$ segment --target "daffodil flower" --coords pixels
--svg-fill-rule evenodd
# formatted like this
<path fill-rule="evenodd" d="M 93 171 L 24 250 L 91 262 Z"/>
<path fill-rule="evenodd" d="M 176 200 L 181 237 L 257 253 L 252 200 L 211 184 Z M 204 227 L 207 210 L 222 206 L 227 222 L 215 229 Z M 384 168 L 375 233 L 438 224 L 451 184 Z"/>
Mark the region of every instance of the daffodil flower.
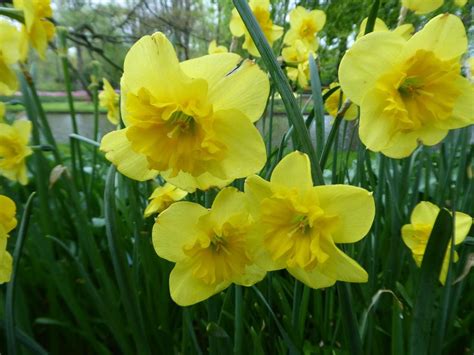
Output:
<path fill-rule="evenodd" d="M 402 0 L 402 5 L 410 10 L 414 11 L 416 14 L 420 15 L 429 13 L 436 10 L 437 9 L 443 5 L 444 1 L 445 0 Z"/>
<path fill-rule="evenodd" d="M 418 267 L 420 267 L 425 253 L 426 247 L 437 217 L 440 211 L 439 207 L 429 202 L 420 202 L 414 209 L 411 215 L 410 224 L 407 224 L 402 227 L 402 237 L 404 242 L 411 251 L 414 259 Z M 470 230 L 473 222 L 472 218 L 468 215 L 460 212 L 455 212 L 454 241 L 454 245 L 458 245 L 464 241 Z M 441 272 L 439 278 L 440 282 L 444 285 L 446 280 L 451 252 L 451 243 L 449 243 L 444 257 Z M 457 262 L 459 258 L 457 252 L 454 252 L 453 262 Z"/>
<path fill-rule="evenodd" d="M 460 75 L 460 59 L 467 49 L 467 40 L 464 26 L 458 17 L 448 14 L 442 14 L 430 20 L 423 29 L 408 40 L 393 32 L 373 32 L 359 39 L 343 57 L 339 70 L 339 79 L 343 91 L 347 97 L 360 107 L 360 119 L 359 134 L 362 141 L 370 150 L 382 153 L 393 158 L 401 158 L 409 156 L 416 148 L 419 142 L 429 146 L 439 143 L 447 134 L 449 130 L 464 127 L 474 123 L 474 88 L 468 80 Z"/>
<path fill-rule="evenodd" d="M 12 269 L 12 257 L 5 247 L 7 247 L 8 233 L 16 227 L 17 221 L 15 217 L 16 211 L 16 207 L 14 202 L 9 198 L 3 195 L 0 195 L 0 264 L 0 284 L 7 282 L 10 280 Z"/>
<path fill-rule="evenodd" d="M 393 32 L 397 33 L 407 40 L 412 36 L 415 30 L 413 24 L 402 24 L 394 29 Z M 390 31 L 390 30 L 387 26 L 384 21 L 379 18 L 376 18 L 373 31 L 371 32 Z M 368 20 L 366 17 L 361 23 L 360 27 L 359 32 L 356 38 L 357 40 L 365 35 L 366 28 Z"/>
<path fill-rule="evenodd" d="M 225 46 L 219 45 L 221 46 L 218 46 L 215 40 L 214 40 L 209 43 L 208 52 L 208 54 L 214 54 L 223 53 L 227 53 L 228 51 L 228 50 Z"/>
<path fill-rule="evenodd" d="M 297 41 L 301 41 L 303 45 L 307 47 L 309 51 L 316 51 L 318 47 L 317 33 L 321 31 L 325 24 L 326 20 L 326 14 L 320 10 L 308 10 L 301 6 L 298 6 L 289 13 L 290 22 L 290 28 L 284 38 L 284 43 L 290 46 L 294 46 Z"/>
<path fill-rule="evenodd" d="M 16 28 L 16 27 L 4 21 L 0 20 L 0 95 L 13 95 L 18 88 L 18 80 L 12 66 L 22 58 L 21 51 L 21 33 Z"/>
<path fill-rule="evenodd" d="M 99 97 L 99 102 L 100 106 L 107 109 L 107 118 L 113 125 L 118 126 L 120 117 L 118 103 L 119 105 L 119 95 L 115 91 L 111 84 L 107 79 L 103 78 L 104 90 L 100 92 Z"/>
<path fill-rule="evenodd" d="M 145 210 L 144 215 L 146 218 L 154 214 L 159 213 L 163 211 L 167 208 L 173 203 L 177 201 L 181 200 L 187 196 L 187 192 L 176 187 L 166 182 L 163 186 L 160 186 L 155 189 L 150 197 L 150 202 Z"/>
<path fill-rule="evenodd" d="M 40 58 L 44 60 L 48 42 L 52 40 L 56 32 L 54 24 L 49 20 L 53 14 L 51 6 L 51 0 L 14 0 L 13 3 L 14 7 L 24 12 L 25 23 L 23 27 L 23 32 L 25 37 L 31 45 L 37 52 Z"/>
<path fill-rule="evenodd" d="M 266 74 L 252 61 L 244 61 L 236 54 L 224 53 L 205 56 L 180 63 L 170 42 L 161 32 L 150 36 L 145 36 L 132 46 L 125 59 L 123 76 L 121 80 L 121 102 L 122 118 L 127 128 L 109 133 L 102 140 L 101 149 L 106 152 L 106 158 L 116 165 L 121 173 L 133 179 L 142 181 L 154 178 L 159 172 L 165 180 L 182 189 L 191 192 L 198 188 L 204 190 L 214 186 L 223 187 L 235 179 L 245 177 L 258 171 L 263 167 L 266 159 L 265 147 L 262 138 L 253 123 L 259 119 L 263 112 L 269 92 L 269 82 Z"/>
<path fill-rule="evenodd" d="M 172 299 L 179 305 L 188 306 L 204 300 L 225 289 L 233 283 L 245 286 L 251 286 L 264 278 L 266 272 L 255 265 L 248 238 L 248 234 L 252 225 L 252 220 L 248 212 L 248 202 L 243 193 L 229 187 L 220 191 L 213 203 L 211 209 L 207 209 L 198 204 L 189 202 L 176 202 L 158 216 L 153 229 L 153 244 L 156 251 L 159 256 L 172 262 L 176 263 L 170 275 L 169 286 Z"/>
<path fill-rule="evenodd" d="M 277 40 L 283 35 L 283 28 L 273 24 L 270 14 L 270 0 L 250 0 L 249 5 L 266 38 L 271 46 Z M 246 27 L 237 10 L 233 8 L 232 13 L 232 17 L 229 25 L 232 35 L 237 37 L 246 36 L 242 47 L 248 51 L 252 55 L 256 57 L 261 57 Z"/>
<path fill-rule="evenodd" d="M 256 263 L 267 271 L 287 269 L 291 275 L 312 288 L 320 288 L 332 286 L 337 280 L 349 282 L 366 282 L 369 276 L 361 266 L 335 245 L 357 242 L 368 233 L 374 219 L 375 209 L 372 194 L 361 188 L 345 185 L 313 186 L 309 159 L 307 155 L 297 151 L 286 156 L 276 167 L 269 182 L 257 176 L 248 177 L 245 184 L 245 191 L 248 197 L 255 223 L 249 238 L 251 245 L 255 247 Z"/>
<path fill-rule="evenodd" d="M 24 186 L 27 182 L 27 178 L 26 157 L 32 154 L 32 151 L 28 144 L 31 134 L 31 122 L 26 120 L 17 120 L 11 125 L 4 123 L 0 123 L 0 174 L 11 180 L 17 181 Z"/>
<path fill-rule="evenodd" d="M 344 104 L 347 99 L 346 95 L 343 94 L 340 87 L 333 91 L 330 96 L 326 99 L 325 104 L 326 110 L 334 119 L 339 111 L 341 106 Z M 348 121 L 351 121 L 356 119 L 358 115 L 358 111 L 357 106 L 351 103 L 344 115 L 343 118 Z M 328 89 L 323 90 L 323 94 L 327 93 L 330 90 L 340 85 L 335 82 L 330 84 Z"/>
<path fill-rule="evenodd" d="M 309 68 L 309 55 L 312 54 L 314 58 L 316 54 L 308 49 L 301 40 L 297 40 L 294 45 L 289 47 L 285 47 L 282 51 L 282 56 L 285 62 L 289 64 L 286 68 L 287 75 L 290 80 L 294 82 L 298 83 L 299 87 L 303 89 L 308 87 L 310 73 Z"/>

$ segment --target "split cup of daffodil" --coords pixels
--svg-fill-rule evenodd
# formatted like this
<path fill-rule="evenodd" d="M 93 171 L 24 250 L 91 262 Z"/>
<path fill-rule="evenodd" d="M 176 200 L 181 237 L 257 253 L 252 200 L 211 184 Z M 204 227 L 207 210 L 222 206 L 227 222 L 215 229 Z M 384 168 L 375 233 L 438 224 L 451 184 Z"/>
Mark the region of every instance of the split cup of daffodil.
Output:
<path fill-rule="evenodd" d="M 403 37 L 407 40 L 412 36 L 415 30 L 414 26 L 411 24 L 402 24 L 394 29 L 393 32 L 397 33 Z M 384 21 L 379 18 L 376 18 L 375 24 L 372 32 L 389 31 L 391 30 L 387 26 Z M 366 28 L 368 20 L 366 17 L 362 22 L 360 26 L 359 32 L 355 40 L 357 40 L 365 35 Z"/>
<path fill-rule="evenodd" d="M 326 20 L 326 14 L 320 10 L 308 10 L 302 6 L 298 6 L 289 13 L 290 22 L 290 28 L 284 38 L 284 44 L 294 47 L 297 41 L 301 41 L 304 46 L 307 47 L 308 51 L 317 51 L 319 44 L 317 38 L 317 33 L 321 31 L 325 24 Z"/>
<path fill-rule="evenodd" d="M 21 46 L 22 37 L 20 32 L 16 28 L 15 26 L 5 21 L 0 20 L 0 95 L 13 95 L 18 88 L 18 81 L 15 73 L 12 67 L 17 62 L 22 59 Z"/>
<path fill-rule="evenodd" d="M 439 207 L 429 202 L 420 202 L 414 209 L 411 214 L 410 223 L 402 226 L 402 237 L 404 242 L 411 251 L 417 266 L 420 268 L 429 238 L 440 210 Z M 458 245 L 464 241 L 470 230 L 473 222 L 472 218 L 468 215 L 460 212 L 455 212 L 454 241 L 454 245 Z M 444 285 L 446 280 L 451 252 L 451 242 L 449 242 L 443 261 L 441 272 L 439 278 L 440 282 Z M 457 262 L 459 258 L 457 252 L 454 250 L 453 262 Z"/>
<path fill-rule="evenodd" d="M 227 53 L 228 51 L 228 50 L 225 46 L 219 45 L 218 47 L 216 40 L 214 40 L 210 42 L 208 48 L 208 54 Z"/>
<path fill-rule="evenodd" d="M 48 43 L 52 40 L 56 32 L 54 24 L 50 20 L 53 14 L 51 6 L 51 0 L 14 0 L 13 4 L 15 8 L 23 11 L 24 15 L 24 21 L 23 32 L 25 40 L 36 50 L 40 58 L 44 60 Z"/>
<path fill-rule="evenodd" d="M 0 174 L 11 180 L 16 181 L 23 185 L 27 184 L 27 177 L 26 158 L 33 153 L 28 144 L 30 139 L 32 126 L 30 121 L 26 120 L 17 120 L 11 125 L 4 123 L 0 123 Z"/>
<path fill-rule="evenodd" d="M 156 251 L 159 256 L 172 262 L 176 263 L 170 275 L 169 286 L 172 299 L 179 305 L 186 306 L 200 302 L 225 289 L 233 283 L 245 286 L 251 286 L 264 278 L 266 272 L 254 264 L 254 258 L 248 237 L 253 221 L 248 212 L 248 201 L 243 193 L 231 187 L 227 187 L 219 192 L 212 205 L 211 209 L 207 209 L 198 204 L 189 202 L 177 202 L 173 204 L 159 215 L 153 229 L 153 244 Z"/>
<path fill-rule="evenodd" d="M 107 109 L 107 118 L 113 125 L 118 126 L 120 117 L 119 108 L 119 95 L 115 91 L 111 84 L 107 79 L 103 78 L 104 90 L 99 93 L 99 102 L 100 106 Z"/>
<path fill-rule="evenodd" d="M 297 40 L 293 45 L 289 47 L 285 47 L 282 51 L 282 56 L 284 60 L 287 64 L 286 69 L 287 75 L 290 80 L 298 84 L 300 88 L 304 89 L 308 87 L 310 74 L 309 65 L 309 55 L 312 54 L 314 58 L 316 56 L 315 52 L 309 50 L 309 49 L 301 40 Z"/>
<path fill-rule="evenodd" d="M 468 126 L 474 123 L 474 88 L 468 80 L 461 76 L 460 59 L 467 49 L 467 40 L 464 26 L 458 17 L 448 14 L 442 14 L 430 20 L 423 29 L 408 40 L 393 32 L 374 32 L 360 38 L 344 56 L 339 69 L 339 78 L 343 92 L 356 104 L 360 106 L 360 119 L 359 134 L 362 141 L 370 150 L 382 153 L 393 158 L 401 158 L 409 156 L 420 142 L 431 147 L 443 140 L 449 130 Z"/>
<path fill-rule="evenodd" d="M 163 186 L 160 186 L 155 189 L 149 199 L 151 201 L 146 208 L 144 214 L 145 217 L 148 217 L 154 214 L 160 213 L 170 206 L 174 202 L 181 200 L 185 198 L 187 194 L 187 192 L 176 187 L 166 182 Z"/>
<path fill-rule="evenodd" d="M 269 81 L 267 76 L 253 61 L 243 60 L 236 54 L 228 53 L 208 55 L 180 63 L 172 45 L 162 33 L 157 33 L 152 36 L 145 36 L 132 46 L 125 59 L 123 75 L 121 81 L 121 112 L 126 128 L 109 133 L 102 139 L 101 150 L 106 151 L 106 158 L 116 165 L 121 173 L 133 179 L 142 181 L 154 178 L 159 172 L 165 180 L 182 189 L 191 192 L 198 188 L 204 190 L 214 186 L 223 187 L 235 179 L 245 177 L 260 170 L 266 161 L 266 152 L 263 140 L 254 124 L 262 115 L 269 92 Z"/>
<path fill-rule="evenodd" d="M 12 257 L 6 248 L 9 235 L 9 232 L 15 228 L 17 224 L 17 221 L 15 217 L 16 211 L 16 207 L 14 202 L 9 198 L 3 195 L 0 195 L 0 284 L 7 282 L 10 280 L 12 269 Z"/>
<path fill-rule="evenodd" d="M 249 5 L 261 29 L 270 45 L 270 46 L 283 35 L 283 27 L 278 26 L 273 24 L 270 12 L 270 0 L 250 0 Z M 237 10 L 233 8 L 230 24 L 230 30 L 233 36 L 238 37 L 244 36 L 244 42 L 242 47 L 255 57 L 261 57 L 255 45 L 255 44 Z"/>
<path fill-rule="evenodd" d="M 323 90 L 323 94 L 325 94 L 331 90 L 337 87 L 330 95 L 325 102 L 325 108 L 328 113 L 334 118 L 336 117 L 341 107 L 347 99 L 346 95 L 342 92 L 340 88 L 339 83 L 333 82 L 335 83 L 331 83 L 327 89 Z M 343 118 L 348 121 L 355 120 L 358 116 L 358 108 L 351 102 L 349 107 L 344 114 Z"/>
<path fill-rule="evenodd" d="M 443 5 L 444 1 L 445 0 L 402 0 L 402 6 L 403 6 L 414 12 L 419 15 L 426 14 L 434 11 Z"/>
<path fill-rule="evenodd" d="M 345 185 L 313 186 L 309 159 L 307 155 L 297 151 L 286 156 L 276 167 L 269 182 L 257 176 L 248 177 L 245 184 L 245 191 L 248 197 L 252 215 L 255 220 L 252 231 L 249 235 L 250 244 L 254 247 L 255 263 L 267 271 L 286 269 L 297 279 L 312 288 L 322 288 L 331 286 L 338 280 L 348 282 L 367 282 L 368 274 L 360 265 L 335 245 L 358 242 L 368 233 L 373 222 L 375 211 L 374 200 L 371 193 L 361 188 Z"/>

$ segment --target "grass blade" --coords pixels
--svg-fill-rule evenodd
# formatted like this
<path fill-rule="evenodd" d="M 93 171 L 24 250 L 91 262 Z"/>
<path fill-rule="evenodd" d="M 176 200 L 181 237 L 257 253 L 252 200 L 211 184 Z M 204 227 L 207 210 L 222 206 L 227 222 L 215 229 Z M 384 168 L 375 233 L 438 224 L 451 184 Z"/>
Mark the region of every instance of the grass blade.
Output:
<path fill-rule="evenodd" d="M 8 354 L 13 355 L 17 354 L 17 348 L 16 337 L 14 304 L 15 288 L 19 267 L 19 263 L 27 232 L 32 210 L 32 203 L 35 195 L 34 191 L 29 197 L 25 206 L 19 229 L 16 243 L 13 255 L 13 270 L 11 280 L 7 285 L 5 307 L 5 324 L 7 344 Z"/>

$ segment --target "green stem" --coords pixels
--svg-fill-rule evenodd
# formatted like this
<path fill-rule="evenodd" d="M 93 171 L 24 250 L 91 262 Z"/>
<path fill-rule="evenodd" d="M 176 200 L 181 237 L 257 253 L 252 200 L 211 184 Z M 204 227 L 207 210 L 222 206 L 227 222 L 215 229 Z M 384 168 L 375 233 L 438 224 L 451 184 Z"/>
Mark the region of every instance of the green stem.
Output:
<path fill-rule="evenodd" d="M 234 345 L 234 353 L 238 355 L 242 354 L 243 330 L 243 314 L 242 291 L 242 286 L 238 285 L 235 285 L 235 322 Z"/>

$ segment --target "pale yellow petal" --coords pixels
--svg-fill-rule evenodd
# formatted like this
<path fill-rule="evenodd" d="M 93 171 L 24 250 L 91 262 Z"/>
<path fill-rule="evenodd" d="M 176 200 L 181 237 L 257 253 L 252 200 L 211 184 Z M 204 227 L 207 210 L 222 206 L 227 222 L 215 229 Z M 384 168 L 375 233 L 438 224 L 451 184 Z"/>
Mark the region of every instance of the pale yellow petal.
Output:
<path fill-rule="evenodd" d="M 114 131 L 109 133 L 103 137 L 100 148 L 105 154 L 106 158 L 116 166 L 119 172 L 128 177 L 135 180 L 143 181 L 152 179 L 158 175 L 157 171 L 149 169 L 147 158 L 143 155 L 137 153 L 132 149 L 131 144 L 126 135 L 127 129 Z"/>
<path fill-rule="evenodd" d="M 9 282 L 11 277 L 13 260 L 12 256 L 7 252 L 5 251 L 0 264 L 0 284 L 7 282 Z"/>
<path fill-rule="evenodd" d="M 444 1 L 445 0 L 402 0 L 402 5 L 420 15 L 428 13 L 434 11 L 440 7 L 441 7 Z"/>
<path fill-rule="evenodd" d="M 198 229 L 197 224 L 200 217 L 208 213 L 207 209 L 198 204 L 184 201 L 173 204 L 159 215 L 153 227 L 153 243 L 156 253 L 161 257 L 170 261 L 177 262 L 187 258 L 183 251 L 183 247 L 196 240 L 203 232 Z"/>
<path fill-rule="evenodd" d="M 245 273 L 234 278 L 233 279 L 233 283 L 244 286 L 249 287 L 263 280 L 266 274 L 266 271 L 260 267 L 255 264 L 251 264 L 246 266 Z"/>
<path fill-rule="evenodd" d="M 376 80 L 399 60 L 400 53 L 406 42 L 401 36 L 392 32 L 373 32 L 363 37 L 354 44 L 352 48 L 347 51 L 342 60 L 339 69 L 339 79 L 343 92 L 355 103 L 360 105 L 367 92 L 374 87 Z"/>
<path fill-rule="evenodd" d="M 270 181 L 274 183 L 303 190 L 307 190 L 313 187 L 313 183 L 311 173 L 311 165 L 308 156 L 304 153 L 298 151 L 294 151 L 286 156 L 278 163 L 273 172 Z"/>
<path fill-rule="evenodd" d="M 207 299 L 228 287 L 232 283 L 228 282 L 223 282 L 217 285 L 213 284 L 208 285 L 201 280 L 193 276 L 192 269 L 190 266 L 185 263 L 177 263 L 171 273 L 169 283 L 171 297 L 179 306 L 189 306 Z"/>
<path fill-rule="evenodd" d="M 362 239 L 369 231 L 372 225 L 375 214 L 375 205 L 372 193 L 362 188 L 346 185 L 332 185 L 328 186 L 318 186 L 314 188 L 318 196 L 320 205 L 326 215 L 337 216 L 335 229 L 331 231 L 331 235 L 335 243 L 353 243 Z"/>
<path fill-rule="evenodd" d="M 434 225 L 435 221 L 440 210 L 439 207 L 430 202 L 424 201 L 417 204 L 414 209 L 411 215 L 411 220 L 410 218 L 412 224 L 423 224 Z"/>
<path fill-rule="evenodd" d="M 465 29 L 461 19 L 454 15 L 448 14 L 441 14 L 430 20 L 421 30 L 411 37 L 403 51 L 403 56 L 408 57 L 414 55 L 417 51 L 422 50 L 432 51 L 439 59 L 448 60 L 461 57 L 466 52 L 468 43 Z"/>
<path fill-rule="evenodd" d="M 473 221 L 472 217 L 464 213 L 460 212 L 456 212 L 455 215 L 455 243 L 456 245 L 461 243 L 464 241 L 473 225 Z"/>
<path fill-rule="evenodd" d="M 243 192 L 238 191 L 235 187 L 227 187 L 220 191 L 217 195 L 212 205 L 211 214 L 211 219 L 215 221 L 215 224 L 220 225 L 226 222 L 234 216 L 247 212 L 247 207 L 248 201 L 245 196 Z"/>
<path fill-rule="evenodd" d="M 336 281 L 336 279 L 330 277 L 320 272 L 319 268 L 314 268 L 313 270 L 307 271 L 303 269 L 299 268 L 288 268 L 288 272 L 294 277 L 309 287 L 315 289 L 325 288 L 330 287 L 334 285 Z"/>

